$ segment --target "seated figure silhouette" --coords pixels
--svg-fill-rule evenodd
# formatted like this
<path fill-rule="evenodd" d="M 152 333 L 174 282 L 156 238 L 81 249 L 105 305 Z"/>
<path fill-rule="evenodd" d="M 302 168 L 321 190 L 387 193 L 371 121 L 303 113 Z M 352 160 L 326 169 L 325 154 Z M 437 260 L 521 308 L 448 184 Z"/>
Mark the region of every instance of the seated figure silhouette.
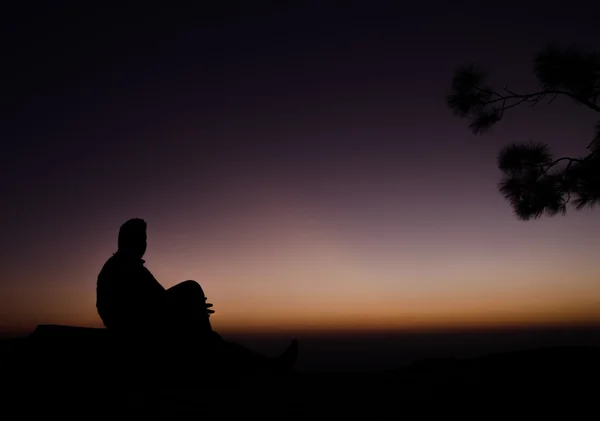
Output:
<path fill-rule="evenodd" d="M 107 261 L 98 275 L 97 286 L 97 310 L 107 330 L 118 337 L 132 341 L 160 341 L 176 348 L 192 351 L 196 358 L 206 358 L 205 366 L 215 367 L 214 361 L 219 361 L 220 366 L 230 370 L 280 372 L 290 370 L 295 362 L 297 355 L 297 344 L 296 339 L 279 357 L 271 358 L 254 352 L 238 344 L 226 341 L 212 329 L 209 318 L 213 311 L 200 285 L 192 280 L 187 280 L 168 289 L 164 288 L 144 265 L 143 257 L 147 249 L 146 221 L 136 218 L 126 221 L 120 228 L 118 238 L 118 250 Z"/>

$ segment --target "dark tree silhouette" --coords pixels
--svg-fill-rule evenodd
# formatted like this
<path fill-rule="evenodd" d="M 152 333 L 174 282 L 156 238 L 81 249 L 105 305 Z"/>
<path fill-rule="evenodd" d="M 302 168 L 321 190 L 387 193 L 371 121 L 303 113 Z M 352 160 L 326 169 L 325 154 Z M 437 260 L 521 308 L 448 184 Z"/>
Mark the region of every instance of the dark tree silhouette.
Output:
<path fill-rule="evenodd" d="M 448 106 L 458 117 L 471 119 L 470 128 L 475 134 L 485 133 L 515 108 L 524 105 L 534 106 L 546 99 L 549 105 L 559 96 L 567 97 L 586 109 L 600 113 L 600 53 L 586 52 L 573 47 L 565 48 L 551 44 L 536 55 L 533 66 L 540 88 L 531 93 L 514 91 L 505 86 L 499 90 L 486 85 L 486 73 L 478 65 L 470 64 L 458 68 L 453 76 L 451 92 L 446 98 Z M 566 213 L 568 203 L 578 209 L 597 204 L 600 199 L 600 119 L 595 127 L 595 136 L 587 146 L 587 155 L 580 157 L 566 157 L 554 158 L 546 144 L 512 144 L 503 148 L 498 155 L 498 165 L 504 175 L 499 185 L 500 192 L 511 204 L 518 218 L 524 220 Z"/>

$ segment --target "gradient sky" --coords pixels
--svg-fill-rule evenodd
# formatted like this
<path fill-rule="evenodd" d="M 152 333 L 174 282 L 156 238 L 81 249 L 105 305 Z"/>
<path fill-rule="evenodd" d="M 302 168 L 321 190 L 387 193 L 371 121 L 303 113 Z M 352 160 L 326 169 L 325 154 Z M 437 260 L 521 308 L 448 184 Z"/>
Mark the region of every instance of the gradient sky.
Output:
<path fill-rule="evenodd" d="M 529 11 L 521 3 L 443 2 L 418 5 L 368 1 L 335 8 L 323 2 L 274 7 L 165 11 L 157 10 L 87 9 L 83 6 L 21 10 L 4 14 L 2 101 L 0 171 L 0 332 L 30 331 L 36 324 L 102 325 L 95 308 L 96 276 L 115 248 L 119 226 L 133 216 L 148 220 L 147 266 L 166 288 L 189 278 L 201 283 L 214 306 L 213 326 L 221 332 L 328 329 L 380 329 L 513 324 L 592 323 L 600 321 L 599 254 L 600 223 L 597 209 L 526 222 L 518 221 L 495 187 L 501 175 L 495 164 L 497 152 L 506 142 L 546 141 L 559 153 L 581 154 L 593 136 L 594 113 L 565 101 L 512 112 L 489 136 L 477 137 L 468 132 L 468 122 L 453 117 L 444 102 L 454 68 L 467 61 L 481 62 L 499 84 L 526 91 L 535 86 L 530 67 L 534 53 L 552 40 L 589 48 L 600 47 L 596 6 L 571 1 Z"/>

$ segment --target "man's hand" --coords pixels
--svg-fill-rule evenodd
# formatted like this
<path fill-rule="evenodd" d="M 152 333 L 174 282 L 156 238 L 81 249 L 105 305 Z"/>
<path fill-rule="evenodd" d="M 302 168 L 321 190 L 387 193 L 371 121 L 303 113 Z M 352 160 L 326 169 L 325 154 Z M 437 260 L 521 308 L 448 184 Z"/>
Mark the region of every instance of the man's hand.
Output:
<path fill-rule="evenodd" d="M 215 313 L 215 311 L 210 308 L 213 307 L 213 304 L 207 302 L 207 298 L 208 297 L 204 296 L 204 302 L 206 310 L 207 313 L 210 318 L 210 315 Z"/>
<path fill-rule="evenodd" d="M 212 303 L 205 303 L 206 310 L 209 316 L 215 313 L 215 311 L 210 308 L 214 306 L 213 305 Z"/>

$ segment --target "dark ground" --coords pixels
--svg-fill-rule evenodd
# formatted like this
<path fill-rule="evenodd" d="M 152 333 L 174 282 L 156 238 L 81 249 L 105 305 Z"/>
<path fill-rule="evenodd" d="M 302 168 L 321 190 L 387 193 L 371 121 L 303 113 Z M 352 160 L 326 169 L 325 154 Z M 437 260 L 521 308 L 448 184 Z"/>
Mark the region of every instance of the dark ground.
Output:
<path fill-rule="evenodd" d="M 564 402 L 568 400 L 596 400 L 600 375 L 600 347 L 591 345 L 598 342 L 598 329 L 575 330 L 470 333 L 371 335 L 370 340 L 349 337 L 300 339 L 302 348 L 299 366 L 311 369 L 280 376 L 226 376 L 176 367 L 174 359 L 168 359 L 172 375 L 152 369 L 153 361 L 146 355 L 136 355 L 139 371 L 129 364 L 124 372 L 118 360 L 107 358 L 108 353 L 88 331 L 62 337 L 51 332 L 46 337 L 2 341 L 3 408 L 19 408 L 21 415 L 75 415 L 89 417 L 112 418 L 116 415 L 164 415 L 189 414 L 217 416 L 275 416 L 284 418 L 326 416 L 377 416 L 402 415 L 404 402 L 453 403 L 459 405 L 493 401 L 508 405 L 520 402 Z M 287 343 L 283 338 L 244 338 L 237 339 L 260 350 L 280 351 Z M 367 372 L 369 366 L 377 371 Z"/>

